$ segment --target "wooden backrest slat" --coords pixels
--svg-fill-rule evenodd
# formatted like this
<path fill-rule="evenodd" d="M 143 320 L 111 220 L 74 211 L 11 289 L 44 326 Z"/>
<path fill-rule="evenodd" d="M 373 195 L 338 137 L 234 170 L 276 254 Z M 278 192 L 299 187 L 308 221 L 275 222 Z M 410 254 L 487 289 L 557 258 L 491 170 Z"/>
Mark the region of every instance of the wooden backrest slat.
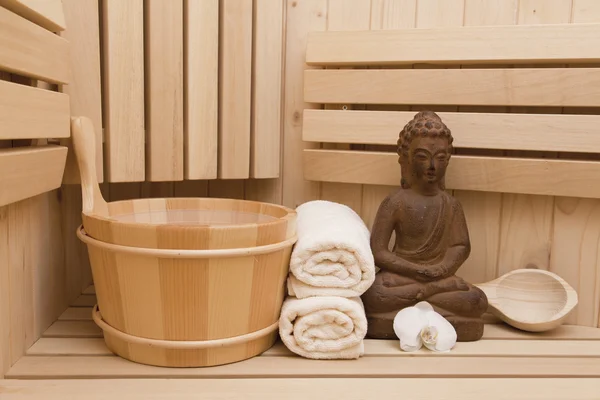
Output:
<path fill-rule="evenodd" d="M 306 61 L 308 65 L 336 66 L 353 65 L 397 65 L 417 63 L 454 64 L 489 63 L 558 63 L 568 60 L 572 62 L 596 62 L 600 60 L 600 24 L 561 24 L 543 25 L 449 27 L 425 29 L 382 30 L 364 31 L 336 31 L 311 32 L 307 38 Z"/>
<path fill-rule="evenodd" d="M 5 8 L 42 27 L 53 32 L 60 32 L 66 29 L 65 18 L 62 1 L 60 0 L 0 0 L 0 6 Z"/>
<path fill-rule="evenodd" d="M 69 82 L 69 55 L 68 42 L 63 38 L 35 24 L 4 8 L 0 7 L 0 69 L 9 72 L 52 83 L 65 84 Z"/>
<path fill-rule="evenodd" d="M 440 116 L 451 130 L 454 137 L 454 147 L 459 148 L 541 151 L 596 152 L 600 153 L 600 115 L 560 114 L 537 114 L 466 112 L 438 112 Z M 396 145 L 400 130 L 414 115 L 415 111 L 382 111 L 305 109 L 303 115 L 303 140 L 313 142 L 389 145 Z"/>
<path fill-rule="evenodd" d="M 389 104 L 521 106 L 600 107 L 600 68 L 516 68 L 514 69 L 368 69 L 338 70 L 310 69 L 304 71 L 304 101 L 312 103 Z"/>

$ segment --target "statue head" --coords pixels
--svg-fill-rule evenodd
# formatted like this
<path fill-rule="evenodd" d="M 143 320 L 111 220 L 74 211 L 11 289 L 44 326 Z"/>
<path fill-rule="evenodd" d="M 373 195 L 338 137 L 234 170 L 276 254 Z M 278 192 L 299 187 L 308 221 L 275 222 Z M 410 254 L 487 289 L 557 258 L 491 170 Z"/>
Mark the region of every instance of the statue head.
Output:
<path fill-rule="evenodd" d="M 423 111 L 417 113 L 404 127 L 400 133 L 397 143 L 398 162 L 401 166 L 402 179 L 401 184 L 403 188 L 420 187 L 429 187 L 436 184 L 440 189 L 445 190 L 444 180 L 446 169 L 450 159 L 453 148 L 453 139 L 451 132 L 434 111 Z"/>

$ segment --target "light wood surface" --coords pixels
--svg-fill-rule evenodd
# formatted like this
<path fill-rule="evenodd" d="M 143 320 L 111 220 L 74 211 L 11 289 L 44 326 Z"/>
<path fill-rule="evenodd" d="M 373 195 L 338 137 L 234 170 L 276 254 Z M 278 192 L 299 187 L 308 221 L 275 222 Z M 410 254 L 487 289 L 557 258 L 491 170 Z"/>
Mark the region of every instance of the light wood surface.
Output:
<path fill-rule="evenodd" d="M 253 67 L 252 110 L 253 114 L 251 132 L 251 163 L 250 174 L 251 178 L 274 178 L 280 175 L 281 130 L 282 84 L 284 21 L 284 12 L 285 2 L 281 1 L 272 2 L 271 0 L 254 0 L 254 16 Z"/>
<path fill-rule="evenodd" d="M 5 8 L 42 27 L 53 32 L 60 32 L 64 30 L 66 25 L 65 17 L 63 7 L 63 0 L 0 0 L 0 6 Z"/>
<path fill-rule="evenodd" d="M 0 55 L 0 69 L 30 77 L 44 80 L 53 83 L 68 83 L 70 74 L 68 41 L 0 6 L 0 47 L 2 51 Z"/>
<path fill-rule="evenodd" d="M 42 194 L 60 187 L 67 156 L 67 147 L 47 145 L 29 147 L 0 149 L 0 206 L 2 206 Z"/>
<path fill-rule="evenodd" d="M 561 277 L 549 271 L 532 269 L 518 269 L 505 274 L 489 282 L 477 285 L 486 295 L 491 313 L 512 326 L 519 329 L 532 332 L 539 332 L 552 330 L 561 325 L 576 306 L 578 302 L 578 296 L 575 290 Z"/>
<path fill-rule="evenodd" d="M 279 342 L 260 356 L 239 363 L 207 368 L 169 368 L 151 367 L 125 360 L 112 354 L 103 342 L 101 336 L 90 337 L 82 324 L 94 325 L 93 321 L 58 321 L 63 323 L 72 322 L 58 337 L 55 327 L 50 329 L 7 374 L 8 379 L 48 379 L 159 378 L 175 378 L 230 379 L 239 377 L 266 379 L 287 379 L 302 378 L 312 382 L 317 375 L 321 382 L 343 377 L 362 380 L 366 378 L 391 378 L 402 379 L 419 376 L 419 379 L 444 378 L 454 378 L 449 381 L 475 378 L 485 380 L 490 378 L 524 380 L 532 378 L 558 377 L 560 381 L 577 377 L 600 378 L 600 329 L 563 325 L 550 332 L 536 333 L 519 331 L 502 323 L 485 325 L 484 338 L 477 342 L 458 343 L 449 353 L 434 353 L 425 349 L 412 353 L 401 352 L 396 340 L 365 340 L 365 356 L 357 360 L 343 361 L 328 361 L 308 360 L 293 354 Z M 575 396 L 585 392 L 573 391 Z M 527 391 L 522 395 L 532 395 Z"/>
<path fill-rule="evenodd" d="M 15 83 L 0 80 L 0 129 L 0 139 L 26 139 L 49 138 L 65 138 L 70 136 L 70 109 L 68 96 L 55 92 Z"/>
<path fill-rule="evenodd" d="M 600 115 L 562 114 L 536 114 L 469 112 L 440 112 L 439 115 L 450 129 L 454 138 L 453 146 L 457 148 L 512 150 L 586 152 L 600 152 L 600 137 L 596 134 L 600 121 Z M 319 110 L 307 109 L 303 115 L 303 140 L 315 142 L 375 144 L 382 145 L 396 145 L 399 132 L 406 123 L 415 115 L 414 111 Z"/>
<path fill-rule="evenodd" d="M 192 0 L 184 0 L 185 35 L 184 46 L 185 102 L 184 123 L 185 135 L 185 179 L 215 179 L 217 175 L 218 151 L 218 107 L 219 19 L 219 0 L 196 1 Z"/>
<path fill-rule="evenodd" d="M 438 27 L 430 27 L 417 30 L 407 29 L 335 32 L 331 34 L 313 32 L 309 34 L 306 52 L 307 65 L 341 66 L 346 65 L 401 65 L 417 63 L 446 64 L 462 64 L 525 63 L 560 62 L 567 59 L 577 62 L 600 62 L 600 24 L 595 24 L 558 24 L 544 25 L 534 24 L 518 26 L 503 25 L 499 26 Z M 454 11 L 461 7 L 449 7 Z M 436 10 L 441 8 L 438 2 Z"/>
<path fill-rule="evenodd" d="M 196 399 L 201 397 L 239 398 L 241 393 L 246 400 L 274 400 L 283 398 L 291 400 L 301 400 L 307 398 L 332 399 L 341 397 L 348 400 L 355 400 L 369 398 L 381 392 L 390 397 L 407 397 L 416 400 L 427 400 L 432 399 L 449 400 L 453 399 L 476 400 L 483 398 L 494 400 L 513 400 L 517 399 L 538 400 L 560 400 L 567 398 L 574 400 L 595 400 L 600 380 L 585 378 L 571 378 L 559 379 L 540 378 L 518 379 L 513 378 L 495 379 L 478 378 L 474 379 L 412 378 L 389 379 L 369 378 L 364 379 L 348 378 L 316 379 L 295 378 L 287 379 L 268 378 L 259 380 L 239 379 L 159 379 L 122 379 L 118 380 L 94 379 L 25 381 L 19 380 L 9 380 L 2 382 L 6 390 L 6 400 L 21 399 L 28 400 L 35 399 L 56 400 L 71 396 L 98 399 L 113 399 L 115 394 L 124 395 L 129 399 L 146 399 L 151 396 L 163 399 Z M 92 385 L 97 385 L 93 392 L 88 388 Z"/>
<path fill-rule="evenodd" d="M 252 56 L 253 5 L 251 1 L 221 0 L 220 5 L 219 96 L 219 150 L 218 177 L 224 179 L 244 179 L 249 177 L 251 140 Z"/>
<path fill-rule="evenodd" d="M 343 70 L 305 70 L 304 101 L 319 103 L 404 104 L 444 105 L 531 106 L 551 106 L 596 107 L 600 105 L 600 68 L 557 68 L 465 69 L 395 69 Z"/>
<path fill-rule="evenodd" d="M 144 78 L 144 27 L 143 0 L 133 0 L 124 2 L 120 0 L 102 0 L 102 58 L 103 68 L 102 83 L 106 156 L 105 174 L 109 182 L 123 182 L 142 181 L 145 177 L 145 169 Z"/>
<path fill-rule="evenodd" d="M 583 182 L 592 182 L 600 179 L 600 164 L 592 161 L 576 161 L 541 159 L 470 156 L 454 155 L 447 170 L 446 181 L 448 189 L 564 196 L 591 198 L 600 198 L 600 188 L 592 185 L 584 185 Z M 332 150 L 305 150 L 305 178 L 310 180 L 398 186 L 400 181 L 400 168 L 397 162 L 398 157 L 396 153 L 379 152 Z"/>
<path fill-rule="evenodd" d="M 147 157 L 146 164 L 146 181 L 174 181 L 183 180 L 184 168 L 183 103 L 183 0 L 151 0 L 144 2 L 144 37 L 145 81 L 144 85 L 146 105 L 145 110 L 145 124 Z"/>
<path fill-rule="evenodd" d="M 71 115 L 84 115 L 92 120 L 96 137 L 96 148 L 99 149 L 96 156 L 96 166 L 97 178 L 100 183 L 104 180 L 103 157 L 103 131 L 101 81 L 100 36 L 99 0 L 62 0 L 63 7 L 67 29 L 61 32 L 61 36 L 69 42 L 69 62 L 71 73 L 69 85 L 62 85 L 62 92 L 69 96 L 70 111 Z M 80 184 L 79 172 L 69 138 L 60 142 L 69 148 L 63 184 Z"/>

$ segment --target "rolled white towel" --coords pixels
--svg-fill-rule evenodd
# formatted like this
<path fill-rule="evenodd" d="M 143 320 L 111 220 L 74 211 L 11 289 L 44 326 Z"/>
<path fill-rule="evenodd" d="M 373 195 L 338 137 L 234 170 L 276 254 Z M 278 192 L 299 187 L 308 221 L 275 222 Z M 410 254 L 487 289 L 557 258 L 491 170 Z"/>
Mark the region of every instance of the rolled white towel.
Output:
<path fill-rule="evenodd" d="M 286 347 L 294 353 L 309 359 L 356 359 L 364 354 L 364 340 L 367 330 L 367 321 L 362 301 L 358 298 L 347 298 L 331 296 L 313 297 L 302 299 L 287 297 L 282 306 L 279 323 L 279 331 L 282 341 Z"/>
<path fill-rule="evenodd" d="M 353 297 L 362 295 L 372 284 L 375 278 L 374 258 L 370 246 L 370 232 L 360 216 L 346 205 L 322 200 L 315 200 L 303 204 L 297 207 L 297 233 L 298 239 L 292 251 L 290 262 L 290 275 L 288 281 L 288 293 L 298 298 L 304 298 L 312 296 L 330 296 Z"/>

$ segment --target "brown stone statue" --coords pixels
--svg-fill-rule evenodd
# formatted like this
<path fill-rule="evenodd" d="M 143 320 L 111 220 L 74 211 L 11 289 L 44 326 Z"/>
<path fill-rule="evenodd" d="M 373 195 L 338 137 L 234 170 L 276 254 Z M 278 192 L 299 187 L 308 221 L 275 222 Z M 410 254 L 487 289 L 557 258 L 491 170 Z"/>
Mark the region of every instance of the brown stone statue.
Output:
<path fill-rule="evenodd" d="M 444 180 L 446 169 L 450 159 L 453 139 L 450 131 L 435 112 L 425 111 L 416 114 L 400 133 L 398 141 L 398 151 L 402 174 L 401 188 L 384 199 L 378 210 L 372 231 L 371 245 L 376 264 L 380 269 L 373 284 L 362 297 L 368 321 L 368 338 L 396 339 L 393 329 L 393 321 L 398 311 L 422 301 L 427 301 L 455 327 L 458 341 L 470 341 L 479 340 L 483 333 L 482 315 L 487 309 L 487 298 L 481 290 L 456 276 L 456 272 L 470 254 L 470 239 L 462 207 L 459 201 L 445 191 Z M 396 235 L 393 251 L 387 248 L 393 231 Z"/>

